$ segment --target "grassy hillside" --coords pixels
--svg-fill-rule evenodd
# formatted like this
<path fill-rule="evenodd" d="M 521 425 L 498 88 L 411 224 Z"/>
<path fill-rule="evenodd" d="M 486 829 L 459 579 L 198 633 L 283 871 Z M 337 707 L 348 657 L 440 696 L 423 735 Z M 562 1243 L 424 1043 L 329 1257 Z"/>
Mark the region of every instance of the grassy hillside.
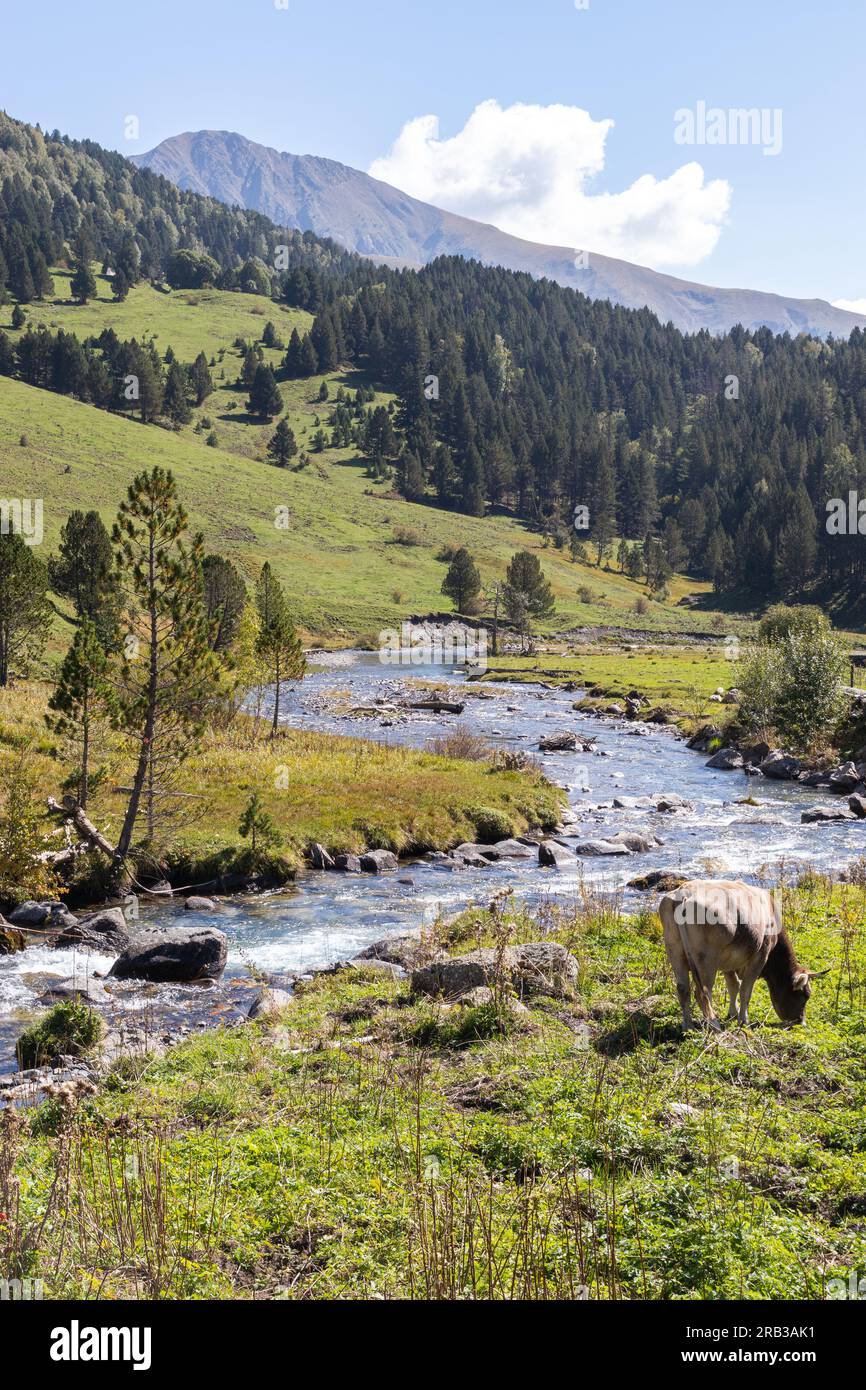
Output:
<path fill-rule="evenodd" d="M 122 337 L 154 335 L 161 354 L 170 346 L 181 361 L 191 361 L 201 349 L 212 359 L 216 389 L 179 432 L 142 424 L 0 377 L 0 481 L 3 496 L 43 497 L 47 546 L 53 548 L 66 515 L 75 507 L 96 508 L 109 523 L 133 473 L 156 463 L 173 469 L 194 524 L 204 531 L 208 549 L 230 556 L 251 581 L 267 558 L 294 597 L 297 618 L 308 632 L 328 644 L 371 635 L 411 614 L 448 608 L 440 589 L 446 566 L 435 557 L 445 543 L 465 545 L 475 554 L 485 585 L 503 577 L 510 556 L 519 548 L 538 550 L 558 601 L 551 629 L 564 630 L 578 624 L 633 625 L 642 628 L 688 631 L 713 627 L 713 614 L 677 607 L 683 595 L 706 593 L 708 585 L 676 577 L 667 602 L 648 600 L 645 613 L 634 610 L 646 587 L 612 571 L 579 565 L 508 515 L 477 519 L 401 500 L 387 483 L 374 483 L 354 449 L 312 450 L 311 439 L 319 424 L 325 425 L 332 404 L 318 401 L 321 380 L 327 380 L 332 401 L 341 384 L 351 391 L 367 381 L 356 371 L 281 383 L 286 416 L 308 461 L 306 467 L 280 471 L 267 462 L 266 447 L 275 424 L 261 424 L 246 415 L 246 391 L 237 381 L 242 358 L 234 339 L 258 340 L 269 318 L 285 342 L 294 326 L 308 328 L 311 317 L 258 296 L 213 290 L 163 293 L 142 283 L 119 305 L 110 298 L 110 281 L 98 276 L 98 298 L 81 307 L 68 298 L 68 271 L 54 271 L 55 300 L 28 307 L 28 322 L 73 331 L 82 339 L 110 326 Z M 290 529 L 278 529 L 274 520 L 278 508 L 289 508 Z M 276 367 L 283 353 L 266 349 L 265 360 Z M 216 449 L 204 443 L 212 428 L 220 443 Z M 714 618 L 720 632 L 729 629 L 731 618 Z M 378 390 L 376 402 L 387 404 L 392 397 Z"/>

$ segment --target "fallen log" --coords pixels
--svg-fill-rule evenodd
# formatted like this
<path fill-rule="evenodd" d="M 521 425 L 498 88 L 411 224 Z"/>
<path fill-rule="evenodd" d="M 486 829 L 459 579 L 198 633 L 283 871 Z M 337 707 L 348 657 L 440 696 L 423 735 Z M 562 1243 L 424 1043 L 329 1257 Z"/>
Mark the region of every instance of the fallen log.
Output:
<path fill-rule="evenodd" d="M 432 699 L 430 700 L 404 703 L 403 707 L 411 710 L 426 711 L 437 713 L 443 713 L 462 714 L 465 708 L 465 704 Z"/>
<path fill-rule="evenodd" d="M 48 809 L 51 814 L 58 815 L 70 820 L 81 838 L 112 860 L 116 858 L 115 849 L 97 829 L 71 795 L 66 795 L 59 804 L 52 796 L 48 798 Z"/>

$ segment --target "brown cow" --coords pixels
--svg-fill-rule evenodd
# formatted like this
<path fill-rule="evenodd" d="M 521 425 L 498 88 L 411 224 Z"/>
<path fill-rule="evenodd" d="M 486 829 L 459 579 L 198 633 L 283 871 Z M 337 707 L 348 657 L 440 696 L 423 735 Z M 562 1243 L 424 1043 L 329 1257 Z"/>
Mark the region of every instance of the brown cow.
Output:
<path fill-rule="evenodd" d="M 786 1024 L 802 1024 L 815 972 L 800 968 L 782 922 L 777 898 L 768 891 L 736 881 L 708 881 L 694 880 L 663 896 L 659 906 L 667 955 L 674 974 L 685 1027 L 694 1026 L 691 1010 L 691 980 L 706 1025 L 718 1029 L 722 1027 L 713 1009 L 712 996 L 717 973 L 724 973 L 730 998 L 729 1020 L 738 1019 L 741 1025 L 749 1025 L 748 1009 L 754 985 L 761 976 L 766 980 L 775 1011 Z"/>

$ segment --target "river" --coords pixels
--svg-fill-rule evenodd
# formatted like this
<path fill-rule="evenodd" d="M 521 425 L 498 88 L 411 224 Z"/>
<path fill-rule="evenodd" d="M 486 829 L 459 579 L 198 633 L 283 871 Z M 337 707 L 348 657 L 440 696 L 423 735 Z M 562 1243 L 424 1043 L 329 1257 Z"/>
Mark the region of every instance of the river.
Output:
<path fill-rule="evenodd" d="M 571 708 L 580 695 L 531 686 L 490 684 L 497 698 L 468 700 L 463 716 L 414 715 L 410 722 L 384 727 L 378 719 L 341 716 L 330 709 L 326 694 L 338 689 L 353 706 L 393 695 L 400 673 L 380 664 L 375 653 L 338 653 L 317 656 L 307 679 L 289 696 L 284 719 L 288 725 L 422 747 L 456 724 L 466 724 L 492 746 L 536 752 L 540 737 L 565 728 L 596 739 L 596 752 L 543 755 L 546 774 L 565 788 L 587 839 L 622 830 L 650 831 L 666 842 L 652 853 L 618 858 L 584 858 L 565 870 L 540 869 L 533 861 L 505 861 L 480 871 L 424 862 L 405 863 L 398 874 L 379 877 L 307 872 L 288 891 L 222 901 L 217 912 L 196 914 L 192 921 L 217 925 L 229 936 L 229 961 L 223 982 L 215 988 L 115 985 L 111 1014 L 150 1036 L 168 1027 L 203 1027 L 216 1020 L 240 1020 L 250 1002 L 249 964 L 276 980 L 345 959 L 382 936 L 412 929 L 510 887 L 528 900 L 575 897 L 581 881 L 622 891 L 627 910 L 655 898 L 623 889 L 627 880 L 653 869 L 669 869 L 692 875 L 777 880 L 781 873 L 807 864 L 833 870 L 866 851 L 866 822 L 801 825 L 801 811 L 826 799 L 828 793 L 733 772 L 714 771 L 666 729 L 583 715 Z M 36 944 L 19 954 L 0 958 L 0 1072 L 14 1068 L 14 1042 L 51 978 L 67 976 L 82 965 L 81 955 Z M 692 803 L 695 810 L 675 815 L 612 808 L 613 797 L 676 793 Z M 142 906 L 141 919 L 149 926 L 192 920 L 179 903 Z M 461 670 L 414 666 L 405 675 L 460 686 L 466 680 Z M 107 972 L 112 958 L 89 957 L 89 969 Z M 737 804 L 751 795 L 757 806 Z"/>

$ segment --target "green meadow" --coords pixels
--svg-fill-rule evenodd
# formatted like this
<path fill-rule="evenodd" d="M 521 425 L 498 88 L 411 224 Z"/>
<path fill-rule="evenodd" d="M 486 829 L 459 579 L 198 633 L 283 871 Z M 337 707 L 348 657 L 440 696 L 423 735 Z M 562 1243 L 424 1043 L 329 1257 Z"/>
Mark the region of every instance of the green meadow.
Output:
<path fill-rule="evenodd" d="M 0 377 L 0 495 L 44 498 L 46 547 L 55 547 L 62 523 L 72 508 L 96 508 L 109 524 L 133 474 L 156 463 L 173 470 L 194 525 L 204 532 L 207 549 L 230 557 L 250 582 L 268 559 L 293 597 L 297 620 L 309 636 L 331 646 L 369 637 L 409 616 L 449 608 L 440 591 L 446 565 L 436 557 L 445 545 L 464 545 L 473 552 L 486 587 L 503 578 L 511 554 L 522 548 L 538 551 L 558 603 L 549 631 L 564 631 L 579 625 L 630 626 L 657 631 L 725 630 L 730 620 L 707 609 L 678 606 L 688 594 L 707 604 L 708 585 L 677 575 L 664 602 L 648 598 L 645 587 L 612 569 L 574 563 L 568 554 L 506 514 L 477 519 L 402 500 L 388 482 L 375 482 L 354 449 L 313 450 L 312 439 L 319 426 L 325 427 L 338 388 L 377 387 L 355 371 L 279 383 L 286 414 L 307 464 L 282 471 L 268 463 L 266 449 L 275 424 L 252 421 L 246 412 L 246 391 L 237 380 L 243 358 L 234 339 L 258 340 L 269 318 L 285 342 L 294 326 L 308 328 L 311 316 L 251 295 L 214 290 L 162 292 L 145 283 L 134 288 L 124 303 L 114 303 L 105 277 L 98 278 L 98 298 L 81 307 L 68 300 L 68 271 L 54 271 L 55 299 L 28 307 L 28 322 L 73 331 L 83 339 L 110 326 L 122 337 L 154 337 L 161 355 L 170 347 L 181 361 L 191 361 L 202 349 L 211 360 L 215 390 L 180 431 L 141 423 Z M 276 368 L 283 353 L 275 348 L 264 352 L 265 360 Z M 330 401 L 317 400 L 323 379 L 328 383 Z M 376 404 L 389 404 L 393 397 L 377 390 Z M 0 324 L 14 339 L 4 310 Z M 212 429 L 219 447 L 204 443 Z"/>

